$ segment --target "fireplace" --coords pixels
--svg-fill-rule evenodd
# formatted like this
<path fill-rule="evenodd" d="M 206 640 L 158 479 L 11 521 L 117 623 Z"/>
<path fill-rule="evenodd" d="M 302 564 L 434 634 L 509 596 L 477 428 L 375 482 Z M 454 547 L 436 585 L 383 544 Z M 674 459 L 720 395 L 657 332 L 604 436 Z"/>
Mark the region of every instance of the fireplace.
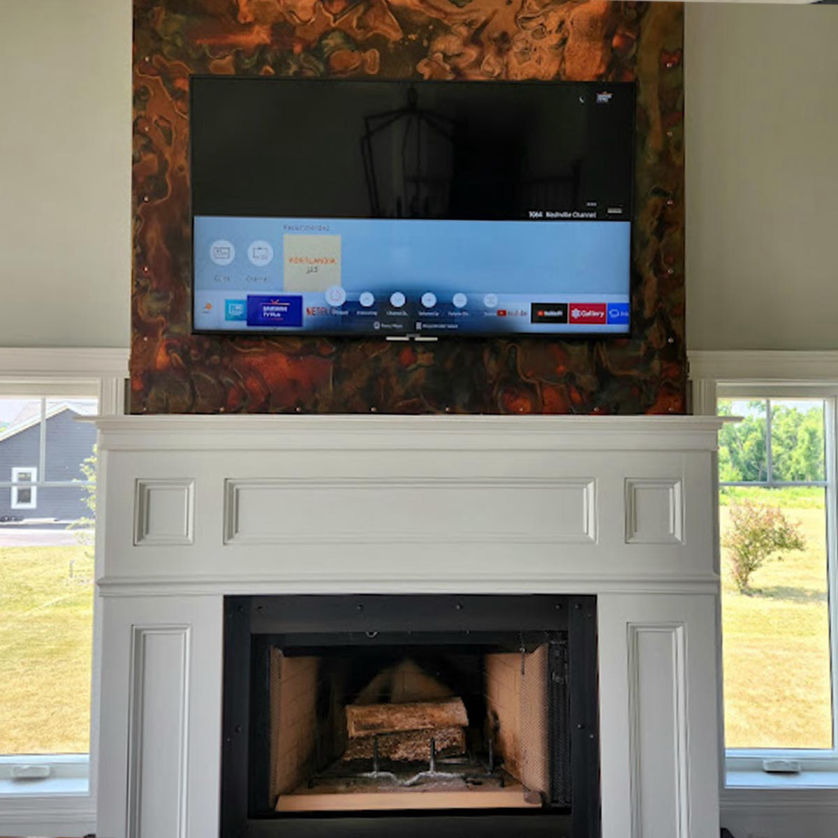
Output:
<path fill-rule="evenodd" d="M 411 417 L 148 416 L 99 419 L 97 570 L 101 648 L 97 651 L 99 738 L 93 743 L 98 835 L 110 838 L 337 838 L 350 836 L 524 836 L 718 838 L 718 557 L 714 548 L 716 419 L 691 417 Z"/>
<path fill-rule="evenodd" d="M 225 602 L 221 838 L 295 838 L 314 834 L 423 836 L 441 827 L 467 834 L 598 838 L 600 831 L 598 712 L 595 597 L 543 595 L 473 596 L 394 595 L 388 596 L 279 596 L 228 597 Z"/>

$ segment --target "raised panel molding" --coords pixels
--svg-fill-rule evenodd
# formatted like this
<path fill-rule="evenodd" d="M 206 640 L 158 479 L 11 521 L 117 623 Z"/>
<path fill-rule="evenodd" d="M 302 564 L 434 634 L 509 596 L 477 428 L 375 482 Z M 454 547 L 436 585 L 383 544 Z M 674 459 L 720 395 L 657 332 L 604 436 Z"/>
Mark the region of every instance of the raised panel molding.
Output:
<path fill-rule="evenodd" d="M 685 625 L 681 623 L 642 624 L 628 623 L 629 728 L 631 772 L 630 783 L 632 821 L 632 838 L 689 838 L 689 797 Z"/>
<path fill-rule="evenodd" d="M 194 544 L 194 479 L 137 479 L 135 483 L 134 514 L 134 546 L 178 546 Z"/>
<path fill-rule="evenodd" d="M 164 835 L 174 838 L 187 838 L 187 738 L 189 689 L 190 627 L 185 625 L 159 626 L 132 626 L 129 699 L 127 838 L 157 838 Z"/>
<path fill-rule="evenodd" d="M 379 478 L 298 478 L 230 479 L 225 481 L 224 544 L 356 543 L 416 543 L 440 541 L 447 543 L 559 543 L 594 544 L 597 537 L 597 502 L 596 481 L 592 478 L 544 479 L 485 478 L 481 480 L 439 477 L 410 480 Z M 389 510 L 384 516 L 376 514 L 375 510 Z M 394 502 L 394 495 L 402 495 L 398 502 Z"/>
<path fill-rule="evenodd" d="M 625 541 L 629 544 L 684 544 L 684 519 L 683 486 L 681 478 L 663 479 L 659 478 L 647 479 L 628 478 L 625 483 L 625 506 L 626 516 Z"/>

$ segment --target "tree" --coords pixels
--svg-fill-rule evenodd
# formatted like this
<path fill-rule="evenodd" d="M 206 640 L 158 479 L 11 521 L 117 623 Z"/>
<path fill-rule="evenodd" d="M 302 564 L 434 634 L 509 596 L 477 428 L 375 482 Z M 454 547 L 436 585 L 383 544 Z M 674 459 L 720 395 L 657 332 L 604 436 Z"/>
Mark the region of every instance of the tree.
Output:
<path fill-rule="evenodd" d="M 92 452 L 79 466 L 84 479 L 84 495 L 82 499 L 90 514 L 70 523 L 67 528 L 76 531 L 76 538 L 81 545 L 92 548 L 94 541 L 92 531 L 95 525 L 96 501 L 96 481 L 97 447 L 94 443 Z M 69 577 L 74 576 L 74 560 L 70 560 Z M 85 553 L 88 558 L 93 558 L 92 550 Z"/>
<path fill-rule="evenodd" d="M 764 505 L 749 500 L 745 500 L 730 507 L 731 527 L 722 543 L 730 550 L 729 560 L 734 580 L 740 593 L 752 593 L 749 584 L 751 573 L 763 566 L 775 553 L 778 560 L 782 560 L 781 552 L 798 551 L 805 549 L 805 540 L 800 531 L 800 523 L 788 521 L 781 509 Z"/>
<path fill-rule="evenodd" d="M 824 421 L 823 406 L 810 401 L 794 402 L 772 401 L 770 421 L 771 432 L 772 480 L 787 482 L 824 480 L 823 448 L 824 444 Z M 725 424 L 719 433 L 719 473 L 721 482 L 765 482 L 769 477 L 767 470 L 767 402 L 762 399 L 737 404 L 734 412 L 744 414 L 742 422 Z M 719 404 L 719 415 L 728 416 L 734 413 L 733 403 L 723 399 Z"/>
<path fill-rule="evenodd" d="M 825 479 L 823 457 L 823 411 L 819 408 L 813 408 L 805 411 L 782 404 L 772 405 L 772 447 L 774 480 L 787 481 L 816 481 Z"/>
<path fill-rule="evenodd" d="M 748 411 L 741 422 L 725 424 L 720 431 L 719 446 L 719 472 L 721 482 L 761 482 L 767 480 L 766 433 L 765 401 L 752 401 L 747 404 Z M 731 415 L 732 411 L 729 403 L 719 403 L 719 415 Z"/>

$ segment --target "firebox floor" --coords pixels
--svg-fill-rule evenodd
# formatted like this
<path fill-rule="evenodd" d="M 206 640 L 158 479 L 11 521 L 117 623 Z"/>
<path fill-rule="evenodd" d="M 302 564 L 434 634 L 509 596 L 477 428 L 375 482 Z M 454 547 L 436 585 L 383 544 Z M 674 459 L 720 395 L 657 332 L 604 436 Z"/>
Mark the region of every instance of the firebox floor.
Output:
<path fill-rule="evenodd" d="M 336 811 L 369 811 L 407 809 L 414 810 L 437 809 L 537 808 L 543 804 L 540 795 L 527 789 L 510 775 L 499 772 L 492 776 L 474 778 L 462 773 L 454 773 L 443 768 L 435 774 L 426 771 L 351 775 L 337 773 L 333 776 L 323 775 L 289 793 L 280 795 L 276 805 L 277 812 Z"/>

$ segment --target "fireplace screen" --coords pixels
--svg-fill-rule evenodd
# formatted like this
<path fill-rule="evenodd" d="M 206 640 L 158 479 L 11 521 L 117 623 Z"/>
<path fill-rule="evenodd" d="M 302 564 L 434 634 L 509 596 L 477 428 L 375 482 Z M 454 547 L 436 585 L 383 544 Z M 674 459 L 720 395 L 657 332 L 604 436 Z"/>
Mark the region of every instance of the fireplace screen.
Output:
<path fill-rule="evenodd" d="M 553 835 L 598 836 L 598 816 L 594 599 L 589 597 L 260 597 L 227 599 L 223 821 L 230 835 L 309 835 L 297 827 L 325 818 L 335 833 L 361 815 L 382 827 L 395 816 L 402 821 L 435 815 L 460 818 L 476 815 L 517 816 L 532 827 L 534 814 L 552 815 Z"/>

